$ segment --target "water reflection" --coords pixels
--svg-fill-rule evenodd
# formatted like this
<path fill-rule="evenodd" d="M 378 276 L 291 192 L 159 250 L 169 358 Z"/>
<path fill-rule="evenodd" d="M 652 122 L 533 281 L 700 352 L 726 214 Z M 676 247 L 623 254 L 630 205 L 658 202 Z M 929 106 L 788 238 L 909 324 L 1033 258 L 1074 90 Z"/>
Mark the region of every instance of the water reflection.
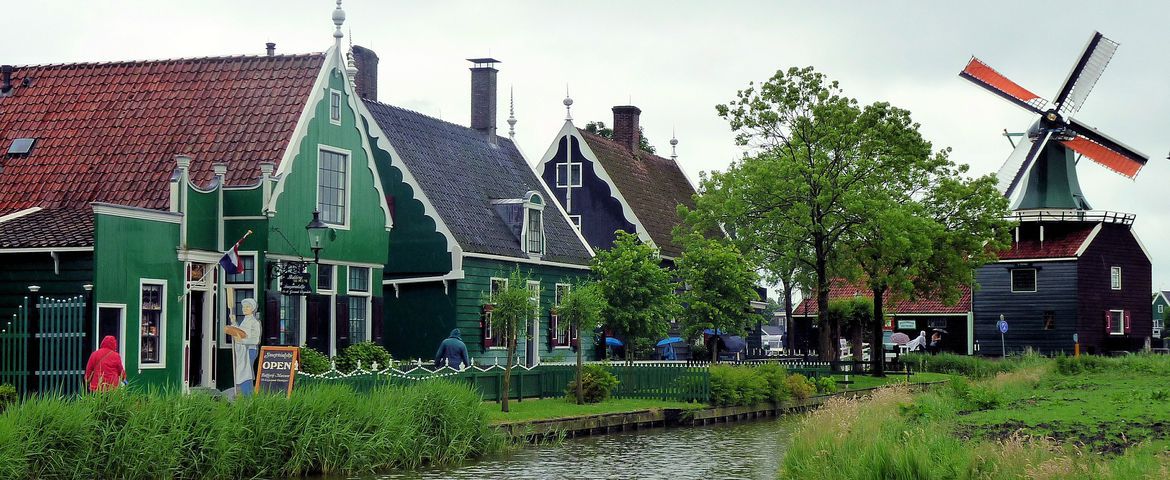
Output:
<path fill-rule="evenodd" d="M 720 478 L 775 479 L 793 424 L 793 418 L 691 428 L 656 429 L 568 440 L 558 445 L 531 446 L 501 457 L 486 459 L 456 467 L 396 473 L 373 477 L 379 479 L 545 479 L 622 478 L 716 479 Z"/>

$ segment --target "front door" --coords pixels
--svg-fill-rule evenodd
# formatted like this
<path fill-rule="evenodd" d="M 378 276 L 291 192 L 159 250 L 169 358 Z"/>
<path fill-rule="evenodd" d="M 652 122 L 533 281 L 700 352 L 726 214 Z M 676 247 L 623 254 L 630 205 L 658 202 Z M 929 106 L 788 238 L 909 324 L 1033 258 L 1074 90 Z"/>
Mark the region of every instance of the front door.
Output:
<path fill-rule="evenodd" d="M 191 387 L 202 386 L 204 373 L 204 348 L 205 344 L 204 329 L 204 304 L 206 293 L 199 291 L 191 291 L 189 299 L 189 306 L 187 324 L 187 377 L 187 384 Z"/>
<path fill-rule="evenodd" d="M 527 345 L 526 366 L 533 367 L 539 364 L 540 342 L 540 283 L 537 281 L 529 281 L 527 285 L 529 293 L 534 305 L 533 311 L 531 315 L 531 319 L 526 327 Z"/>

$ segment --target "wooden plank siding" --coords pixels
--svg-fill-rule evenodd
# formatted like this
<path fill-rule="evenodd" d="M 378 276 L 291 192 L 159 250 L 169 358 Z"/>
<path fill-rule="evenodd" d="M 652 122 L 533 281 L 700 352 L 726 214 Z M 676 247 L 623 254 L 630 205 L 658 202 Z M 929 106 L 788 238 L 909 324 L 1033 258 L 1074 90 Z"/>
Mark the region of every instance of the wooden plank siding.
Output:
<path fill-rule="evenodd" d="M 1003 337 L 1009 353 L 1031 347 L 1045 353 L 1066 352 L 1071 354 L 1073 347 L 1073 334 L 1077 332 L 1078 319 L 1077 280 L 1078 261 L 1005 262 L 986 265 L 977 272 L 978 289 L 973 293 L 973 302 L 975 339 L 979 347 L 978 353 L 985 355 L 1002 355 L 1001 339 L 996 325 L 1002 314 L 1009 325 L 1009 332 Z M 1036 293 L 1011 292 L 1011 272 L 1012 268 L 1036 268 Z M 1044 314 L 1047 310 L 1055 313 L 1054 329 L 1044 330 Z"/>
<path fill-rule="evenodd" d="M 1082 348 L 1090 352 L 1102 353 L 1115 350 L 1139 350 L 1152 332 L 1152 319 L 1149 295 L 1152 290 L 1152 275 L 1151 264 L 1130 228 L 1124 225 L 1104 224 L 1096 237 L 1080 258 L 1078 264 L 1078 292 L 1079 332 Z M 1130 332 L 1124 336 L 1107 335 L 1104 312 L 1116 309 L 1125 310 L 1132 323 Z M 1111 275 L 1110 268 L 1118 265 L 1122 270 L 1121 290 L 1111 289 Z"/>
<path fill-rule="evenodd" d="M 85 295 L 84 284 L 93 284 L 93 252 L 58 252 L 58 273 L 54 273 L 54 263 L 51 255 L 47 252 L 0 254 L 0 262 L 3 266 L 0 270 L 0 320 L 7 321 L 15 313 L 23 298 L 29 295 L 28 285 L 41 286 L 40 294 L 45 296 L 60 297 L 79 295 Z"/>

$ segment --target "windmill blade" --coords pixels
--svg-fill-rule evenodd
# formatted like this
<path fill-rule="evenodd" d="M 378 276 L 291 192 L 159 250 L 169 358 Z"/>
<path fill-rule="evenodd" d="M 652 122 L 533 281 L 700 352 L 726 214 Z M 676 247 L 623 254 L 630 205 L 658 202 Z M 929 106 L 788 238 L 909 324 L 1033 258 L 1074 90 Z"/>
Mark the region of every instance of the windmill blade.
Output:
<path fill-rule="evenodd" d="M 1091 127 L 1073 119 L 1068 126 L 1078 135 L 1073 139 L 1062 141 L 1065 146 L 1122 175 L 1133 178 L 1148 161 L 1148 156 L 1118 141 Z"/>
<path fill-rule="evenodd" d="M 1078 62 L 1074 65 L 1065 82 L 1054 101 L 1059 114 L 1067 118 L 1078 111 L 1098 80 L 1117 49 L 1119 44 L 1105 37 L 1096 31 L 1089 41 Z"/>
<path fill-rule="evenodd" d="M 977 58 L 972 57 L 964 70 L 960 72 L 960 76 L 1025 109 L 1034 113 L 1041 113 L 1047 101 L 1004 76 Z"/>
<path fill-rule="evenodd" d="M 1051 131 L 1045 131 L 1041 137 L 1035 139 L 1027 138 L 1021 140 L 997 173 L 998 188 L 1006 197 L 1011 198 L 1016 188 L 1020 185 L 1036 159 L 1051 136 Z"/>

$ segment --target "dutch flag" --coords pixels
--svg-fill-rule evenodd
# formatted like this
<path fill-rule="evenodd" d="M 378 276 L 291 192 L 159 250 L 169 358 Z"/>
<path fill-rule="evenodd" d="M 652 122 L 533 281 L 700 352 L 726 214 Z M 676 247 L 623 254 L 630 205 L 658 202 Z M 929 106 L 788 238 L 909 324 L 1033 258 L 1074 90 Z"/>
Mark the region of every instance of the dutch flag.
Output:
<path fill-rule="evenodd" d="M 238 251 L 240 243 L 249 235 L 253 232 L 249 229 L 244 236 L 238 241 L 223 255 L 219 261 L 219 265 L 224 269 L 225 273 L 230 274 L 237 274 L 242 273 L 243 267 Z"/>

